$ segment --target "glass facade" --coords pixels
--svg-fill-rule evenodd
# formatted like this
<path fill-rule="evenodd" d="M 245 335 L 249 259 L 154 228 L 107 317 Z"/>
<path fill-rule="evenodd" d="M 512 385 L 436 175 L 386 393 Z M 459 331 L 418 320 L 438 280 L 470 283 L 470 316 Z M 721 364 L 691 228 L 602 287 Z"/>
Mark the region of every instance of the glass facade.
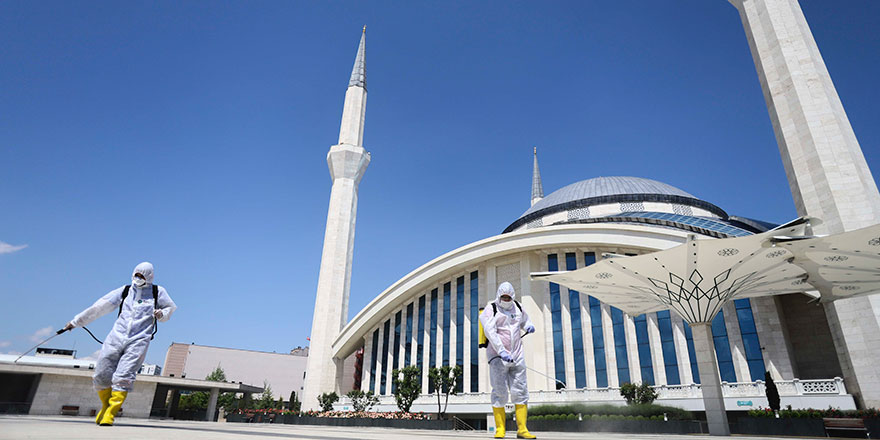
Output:
<path fill-rule="evenodd" d="M 628 360 L 624 322 L 624 316 L 623 312 L 615 307 L 610 307 L 615 348 L 615 352 L 618 376 L 618 384 L 631 382 Z"/>
<path fill-rule="evenodd" d="M 384 323 L 382 350 L 382 360 L 380 380 L 380 394 L 384 395 L 386 392 L 387 373 L 388 346 L 389 342 L 390 326 L 390 319 Z"/>
<path fill-rule="evenodd" d="M 451 283 L 445 283 L 443 287 L 443 333 L 442 360 L 442 366 L 450 366 L 450 335 L 451 317 L 450 313 L 451 305 Z"/>
<path fill-rule="evenodd" d="M 648 331 L 647 326 L 647 314 L 643 314 L 633 319 L 634 323 L 638 349 L 640 371 L 641 377 L 641 382 L 645 384 L 654 385 L 655 383 Z"/>
<path fill-rule="evenodd" d="M 608 387 L 607 368 L 605 354 L 604 334 L 602 326 L 602 315 L 601 304 L 596 298 L 589 296 L 589 304 L 594 358 L 596 367 L 596 377 L 597 387 Z"/>
<path fill-rule="evenodd" d="M 379 342 L 379 329 L 376 329 L 373 334 L 371 354 L 370 379 L 369 391 L 376 393 L 375 392 L 376 372 L 378 352 Z"/>
<path fill-rule="evenodd" d="M 404 348 L 405 346 L 404 359 L 404 366 L 409 366 L 411 363 L 412 333 L 413 327 L 413 315 L 414 303 L 407 304 L 406 313 L 406 317 L 405 341 Z"/>
<path fill-rule="evenodd" d="M 572 341 L 574 364 L 575 381 L 576 388 L 583 388 L 587 386 L 586 377 L 586 366 L 584 352 L 581 314 L 580 299 L 579 291 L 569 290 L 569 306 L 571 325 Z M 576 253 L 566 253 L 566 270 L 577 270 Z"/>
<path fill-rule="evenodd" d="M 728 382 L 736 382 L 736 376 L 731 353 L 729 340 L 724 319 L 723 309 L 719 311 L 712 322 L 712 329 L 713 341 L 721 380 Z"/>
<path fill-rule="evenodd" d="M 478 276 L 478 271 L 470 272 L 470 314 L 471 318 L 470 325 L 471 329 L 470 336 L 471 371 L 470 380 L 470 392 L 477 392 L 479 389 L 479 358 L 478 335 L 479 311 Z"/>
<path fill-rule="evenodd" d="M 688 354 L 692 372 L 693 379 L 693 383 L 699 384 L 701 383 L 699 373 L 694 347 L 692 330 L 687 322 L 683 322 L 684 331 L 688 350 Z"/>
<path fill-rule="evenodd" d="M 392 366 L 392 370 L 398 369 L 399 365 L 400 346 L 401 326 L 402 316 L 402 312 L 398 311 L 395 315 L 394 328 L 394 337 Z M 392 379 L 392 386 L 391 388 L 393 394 L 396 390 L 396 386 Z"/>
<path fill-rule="evenodd" d="M 464 296 L 464 276 L 456 278 L 456 359 L 455 364 L 463 369 L 464 357 L 464 311 L 465 307 Z M 456 387 L 457 392 L 463 392 L 463 380 L 459 380 Z"/>
<path fill-rule="evenodd" d="M 560 285 L 551 282 L 549 285 L 551 308 L 554 354 L 555 376 L 559 382 L 566 383 L 564 355 L 564 347 L 562 321 L 560 291 Z M 548 254 L 548 271 L 558 271 L 558 258 L 556 254 Z M 557 388 L 561 388 L 561 384 L 557 383 Z"/>
<path fill-rule="evenodd" d="M 438 307 L 437 302 L 438 298 L 438 289 L 433 289 L 430 294 L 430 323 L 429 330 L 430 334 L 429 341 L 429 359 L 428 368 L 436 367 L 437 328 L 437 317 Z M 434 393 L 434 387 L 429 380 L 429 393 Z"/>
<path fill-rule="evenodd" d="M 666 376 L 666 382 L 670 385 L 677 385 L 681 383 L 677 360 L 671 319 L 669 310 L 657 312 L 658 327 L 661 339 L 661 344 L 664 363 L 664 369 Z"/>
<path fill-rule="evenodd" d="M 739 299 L 734 301 L 736 311 L 747 361 L 749 368 L 751 381 L 764 380 L 765 367 L 759 339 L 754 320 L 751 304 L 749 299 Z"/>

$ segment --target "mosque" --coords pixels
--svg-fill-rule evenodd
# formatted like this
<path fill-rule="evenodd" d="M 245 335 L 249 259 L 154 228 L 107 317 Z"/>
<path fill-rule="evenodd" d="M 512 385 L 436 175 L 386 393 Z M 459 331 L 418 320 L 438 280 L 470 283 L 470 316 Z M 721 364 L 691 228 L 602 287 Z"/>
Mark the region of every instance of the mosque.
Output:
<path fill-rule="evenodd" d="M 448 412 L 465 415 L 490 413 L 488 367 L 485 351 L 477 347 L 478 315 L 504 280 L 513 284 L 523 308 L 538 330 L 525 338 L 531 404 L 562 402 L 622 403 L 618 387 L 625 382 L 654 384 L 662 404 L 702 411 L 701 374 L 719 374 L 727 411 L 767 407 L 763 381 L 767 370 L 776 382 L 784 405 L 803 408 L 880 406 L 880 379 L 874 366 L 880 363 L 880 305 L 878 295 L 819 305 L 802 293 L 738 300 L 725 305 L 711 323 L 718 372 L 698 371 L 690 326 L 672 311 L 630 316 L 590 295 L 529 277 L 529 273 L 577 269 L 611 256 L 644 254 L 677 246 L 691 233 L 704 240 L 746 236 L 773 229 L 773 224 L 736 215 L 683 189 L 642 177 L 610 176 L 584 179 L 544 195 L 536 150 L 534 154 L 530 207 L 508 225 L 499 225 L 499 234 L 463 246 L 430 260 L 389 286 L 347 322 L 358 185 L 371 159 L 363 144 L 366 91 L 365 34 L 361 38 L 345 101 L 338 145 L 331 146 L 327 160 L 333 177 L 303 398 L 304 409 L 317 406 L 316 395 L 360 389 L 381 395 L 379 410 L 395 411 L 391 370 L 415 364 L 422 370 L 422 393 L 412 409 L 432 412 L 436 407 L 427 373 L 430 367 L 460 365 L 464 371 L 455 396 L 450 396 Z M 880 196 L 802 13 L 794 1 L 795 11 L 767 8 L 765 0 L 730 0 L 739 11 L 756 64 L 799 215 L 821 217 L 825 223 L 817 233 L 841 232 L 880 223 Z M 813 105 L 799 107 L 790 93 L 811 93 Z M 796 37 L 781 28 L 802 30 Z M 773 20 L 760 20 L 767 15 L 781 15 Z M 348 403 L 344 398 L 337 406 L 343 410 Z M 836 171 L 853 170 L 844 178 Z"/>

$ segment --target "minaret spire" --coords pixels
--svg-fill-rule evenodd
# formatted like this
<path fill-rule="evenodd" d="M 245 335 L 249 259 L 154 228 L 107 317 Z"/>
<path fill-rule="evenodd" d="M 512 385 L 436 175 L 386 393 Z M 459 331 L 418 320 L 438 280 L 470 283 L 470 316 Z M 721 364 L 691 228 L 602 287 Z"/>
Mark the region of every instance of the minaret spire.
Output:
<path fill-rule="evenodd" d="M 365 33 L 362 35 L 350 83 L 346 91 L 338 144 L 330 147 L 327 159 L 332 182 L 310 339 L 310 347 L 302 399 L 303 409 L 317 409 L 317 396 L 323 393 L 335 392 L 345 394 L 340 388 L 343 367 L 343 360 L 332 357 L 331 345 L 348 319 L 350 284 L 359 183 L 370 161 L 370 155 L 362 146 L 366 101 L 364 52 L 365 48 Z"/>
<path fill-rule="evenodd" d="M 534 147 L 533 174 L 532 188 L 531 195 L 531 206 L 533 206 L 544 197 L 542 182 L 539 169 L 537 155 L 537 147 Z"/>

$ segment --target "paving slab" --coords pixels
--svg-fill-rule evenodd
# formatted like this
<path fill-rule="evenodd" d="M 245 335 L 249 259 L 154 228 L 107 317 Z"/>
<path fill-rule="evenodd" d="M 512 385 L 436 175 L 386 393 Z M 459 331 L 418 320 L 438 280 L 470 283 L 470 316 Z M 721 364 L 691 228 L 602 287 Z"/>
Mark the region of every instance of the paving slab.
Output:
<path fill-rule="evenodd" d="M 132 419 L 120 418 L 114 427 L 102 427 L 95 425 L 92 418 L 68 416 L 0 416 L 0 439 L 91 440 L 144 440 L 148 439 L 189 440 L 209 440 L 304 439 L 327 440 L 343 440 L 354 439 L 377 440 L 432 439 L 491 439 L 492 435 L 484 431 L 444 431 L 380 428 L 363 428 L 291 425 L 200 422 L 147 419 Z M 706 435 L 673 435 L 663 434 L 649 435 L 596 433 L 532 432 L 541 439 L 577 439 L 581 440 L 618 439 L 691 440 L 710 437 Z M 739 440 L 759 439 L 772 437 L 756 437 L 734 436 Z M 509 432 L 506 438 L 515 438 L 515 432 Z"/>

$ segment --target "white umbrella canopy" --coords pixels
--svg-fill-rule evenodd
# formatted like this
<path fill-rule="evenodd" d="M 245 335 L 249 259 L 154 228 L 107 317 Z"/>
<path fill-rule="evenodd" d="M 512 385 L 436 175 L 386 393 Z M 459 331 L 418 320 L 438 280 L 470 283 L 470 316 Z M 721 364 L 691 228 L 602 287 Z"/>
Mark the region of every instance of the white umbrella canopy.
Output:
<path fill-rule="evenodd" d="M 689 235 L 686 243 L 673 248 L 644 255 L 619 258 L 607 258 L 600 262 L 574 271 L 531 273 L 532 279 L 555 282 L 595 297 L 633 316 L 660 310 L 673 309 L 690 323 L 709 323 L 724 303 L 733 299 L 801 292 L 811 288 L 806 279 L 810 276 L 805 269 L 791 263 L 796 259 L 796 245 L 806 244 L 806 240 L 794 241 L 810 236 L 811 226 L 820 223 L 816 218 L 800 218 L 769 231 L 751 236 L 723 239 L 697 239 L 695 235 Z M 782 246 L 773 246 L 774 241 L 785 241 Z"/>

